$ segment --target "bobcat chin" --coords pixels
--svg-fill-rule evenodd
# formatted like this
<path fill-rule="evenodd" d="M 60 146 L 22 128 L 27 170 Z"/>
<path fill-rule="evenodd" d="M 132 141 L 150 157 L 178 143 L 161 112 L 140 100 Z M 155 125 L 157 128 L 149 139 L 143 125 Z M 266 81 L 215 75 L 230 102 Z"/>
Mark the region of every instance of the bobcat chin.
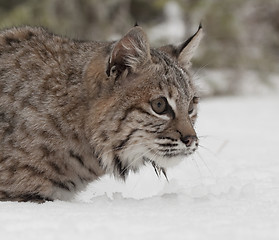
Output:
<path fill-rule="evenodd" d="M 195 34 L 186 41 L 176 46 L 168 45 L 155 49 L 150 47 L 147 37 L 141 27 L 135 26 L 117 42 L 76 41 L 55 35 L 42 28 L 20 27 L 0 31 L 0 201 L 30 201 L 41 202 L 58 199 L 65 200 L 69 199 L 88 184 L 105 174 L 112 174 L 124 180 L 130 171 L 136 171 L 148 162 L 153 166 L 157 174 L 176 164 L 194 152 L 198 146 L 198 139 L 193 126 L 197 117 L 198 96 L 189 69 L 191 59 L 203 35 L 201 25 Z"/>

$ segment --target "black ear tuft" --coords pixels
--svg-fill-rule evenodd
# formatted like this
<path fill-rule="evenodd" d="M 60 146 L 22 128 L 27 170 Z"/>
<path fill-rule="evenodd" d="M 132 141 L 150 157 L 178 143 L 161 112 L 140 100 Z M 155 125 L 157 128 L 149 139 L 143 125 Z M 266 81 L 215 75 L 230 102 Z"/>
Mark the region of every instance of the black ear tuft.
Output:
<path fill-rule="evenodd" d="M 176 59 L 181 65 L 186 67 L 190 65 L 190 62 L 202 38 L 203 34 L 202 24 L 200 22 L 198 29 L 194 35 L 193 35 L 188 39 L 184 42 L 177 46 L 169 45 L 164 46 L 158 49 L 166 53 L 170 56 Z"/>
<path fill-rule="evenodd" d="M 106 73 L 109 78 L 110 76 L 111 66 L 110 65 L 110 58 L 107 64 Z"/>
<path fill-rule="evenodd" d="M 199 35 L 202 31 L 202 26 L 200 22 L 198 29 L 194 35 L 193 35 L 183 43 L 179 46 L 178 51 L 179 55 L 191 42 L 195 42 L 194 41 L 198 34 Z M 198 42 L 198 44 L 200 40 L 199 38 Z"/>
<path fill-rule="evenodd" d="M 198 28 L 198 29 L 194 35 L 192 36 L 186 41 L 180 45 L 179 49 L 179 53 L 178 60 L 180 64 L 186 66 L 190 64 L 190 62 L 196 51 L 203 36 L 203 31 L 201 23 L 200 24 Z"/>
<path fill-rule="evenodd" d="M 134 25 L 134 27 L 135 27 L 139 26 L 138 21 L 136 21 Z"/>

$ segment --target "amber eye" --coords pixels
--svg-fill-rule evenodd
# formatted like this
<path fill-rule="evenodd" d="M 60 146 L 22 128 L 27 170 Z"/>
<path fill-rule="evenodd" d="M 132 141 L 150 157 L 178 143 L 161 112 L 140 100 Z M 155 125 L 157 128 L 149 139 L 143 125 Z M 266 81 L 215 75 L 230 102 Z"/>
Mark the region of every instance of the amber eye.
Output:
<path fill-rule="evenodd" d="M 199 99 L 201 98 L 198 97 L 194 97 L 192 101 L 193 101 L 194 104 L 198 104 L 199 103 Z"/>
<path fill-rule="evenodd" d="M 156 99 L 151 102 L 151 106 L 154 112 L 158 114 L 162 114 L 166 113 L 168 105 L 167 100 L 165 97 L 161 97 Z"/>
<path fill-rule="evenodd" d="M 188 114 L 192 114 L 194 110 L 194 104 L 198 104 L 199 100 L 199 97 L 193 97 L 193 98 L 190 103 L 188 109 Z"/>
<path fill-rule="evenodd" d="M 192 100 L 189 105 L 188 111 L 188 115 L 189 114 L 193 113 L 194 107 L 193 100 Z"/>

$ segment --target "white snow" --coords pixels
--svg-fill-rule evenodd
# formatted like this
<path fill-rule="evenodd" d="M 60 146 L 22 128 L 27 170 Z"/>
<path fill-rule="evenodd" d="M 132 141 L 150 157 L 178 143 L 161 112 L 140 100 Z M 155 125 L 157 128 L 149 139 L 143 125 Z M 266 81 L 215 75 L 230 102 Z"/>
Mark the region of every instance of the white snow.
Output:
<path fill-rule="evenodd" d="M 86 192 L 81 193 L 76 199 L 71 202 L 56 201 L 43 204 L 0 202 L 0 239 L 6 240 L 35 239 L 68 239 L 151 239 L 207 239 L 221 240 L 240 239 L 250 240 L 263 239 L 279 239 L 279 102 L 279 95 L 265 96 L 260 96 L 246 96 L 215 98 L 201 101 L 199 118 L 197 128 L 201 141 L 201 146 L 193 158 L 188 158 L 178 166 L 168 171 L 169 183 L 163 178 L 158 179 L 151 166 L 147 166 L 138 174 L 130 176 L 126 184 L 116 181 L 112 178 L 106 177 L 96 183 L 91 184 Z"/>
<path fill-rule="evenodd" d="M 223 94 L 229 93 L 250 95 L 255 94 L 262 94 L 260 95 L 278 93 L 279 85 L 278 74 L 266 74 L 266 73 L 248 70 L 244 70 L 240 71 L 231 69 L 208 69 L 200 68 L 195 71 L 194 76 L 195 81 L 199 83 L 200 87 L 200 91 L 203 96 L 210 96 L 218 94 L 225 95 Z"/>
<path fill-rule="evenodd" d="M 185 41 L 186 39 L 185 40 L 186 31 L 185 24 L 182 17 L 182 11 L 177 3 L 173 1 L 168 1 L 170 2 L 167 2 L 164 8 L 165 21 L 151 28 L 147 31 L 148 35 L 149 38 L 152 43 L 157 42 L 165 41 L 166 42 L 173 43 L 177 42 L 178 43 L 181 41 Z"/>

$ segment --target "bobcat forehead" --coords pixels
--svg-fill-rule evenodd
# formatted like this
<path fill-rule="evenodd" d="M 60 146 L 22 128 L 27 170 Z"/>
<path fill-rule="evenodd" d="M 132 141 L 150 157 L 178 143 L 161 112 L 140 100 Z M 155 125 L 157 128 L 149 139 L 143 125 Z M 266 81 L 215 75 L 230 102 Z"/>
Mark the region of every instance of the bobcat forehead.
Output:
<path fill-rule="evenodd" d="M 91 182 L 106 174 L 113 174 L 117 177 L 125 179 L 130 171 L 136 171 L 149 161 L 158 175 L 161 171 L 166 175 L 166 168 L 174 165 L 197 150 L 198 140 L 193 126 L 197 115 L 197 101 L 194 102 L 195 90 L 189 69 L 191 59 L 201 39 L 202 31 L 201 26 L 196 33 L 186 41 L 177 46 L 169 45 L 156 49 L 150 48 L 148 39 L 142 28 L 136 26 L 118 41 L 111 42 L 77 41 L 52 34 L 42 28 L 23 27 L 4 30 L 0 32 L 0 186 L 0 200 L 41 202 L 58 199 L 67 200 Z"/>

